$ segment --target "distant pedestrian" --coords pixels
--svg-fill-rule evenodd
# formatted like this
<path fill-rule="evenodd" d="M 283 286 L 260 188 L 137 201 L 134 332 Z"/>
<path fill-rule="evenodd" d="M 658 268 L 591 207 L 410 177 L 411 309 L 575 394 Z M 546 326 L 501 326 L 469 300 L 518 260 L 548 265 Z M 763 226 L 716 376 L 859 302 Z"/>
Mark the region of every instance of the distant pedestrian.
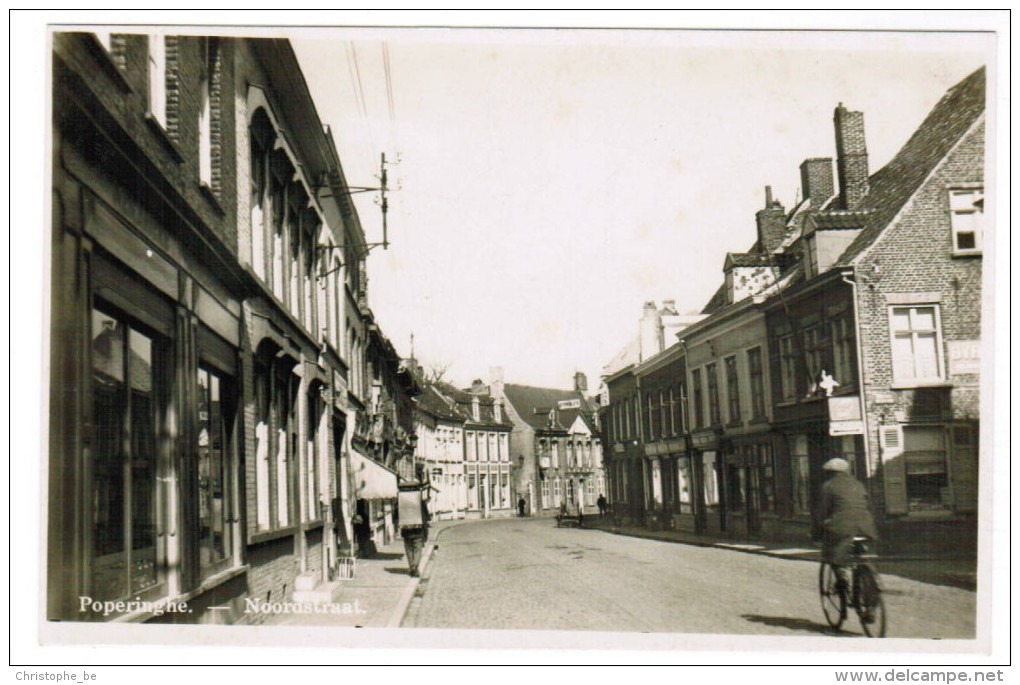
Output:
<path fill-rule="evenodd" d="M 517 505 L 519 517 L 524 517 L 526 508 L 526 501 L 522 496 L 518 501 Z"/>
<path fill-rule="evenodd" d="M 597 500 L 597 504 L 600 514 L 600 518 L 604 517 L 607 504 L 607 500 L 601 492 Z"/>

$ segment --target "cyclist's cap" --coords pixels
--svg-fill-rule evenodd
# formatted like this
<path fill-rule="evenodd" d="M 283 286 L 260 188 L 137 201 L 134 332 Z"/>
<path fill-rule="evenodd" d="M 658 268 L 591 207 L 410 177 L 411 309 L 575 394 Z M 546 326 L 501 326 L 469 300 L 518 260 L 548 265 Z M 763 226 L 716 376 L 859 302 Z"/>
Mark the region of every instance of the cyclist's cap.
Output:
<path fill-rule="evenodd" d="M 849 463 L 845 460 L 841 458 L 832 458 L 823 465 L 823 470 L 839 472 L 849 472 Z"/>

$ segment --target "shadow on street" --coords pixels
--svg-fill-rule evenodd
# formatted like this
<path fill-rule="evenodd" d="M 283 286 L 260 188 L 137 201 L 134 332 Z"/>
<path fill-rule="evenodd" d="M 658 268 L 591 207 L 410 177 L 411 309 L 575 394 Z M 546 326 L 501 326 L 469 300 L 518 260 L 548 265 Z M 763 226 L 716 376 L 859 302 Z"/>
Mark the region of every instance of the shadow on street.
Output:
<path fill-rule="evenodd" d="M 786 617 L 768 616 L 753 614 L 743 614 L 741 617 L 750 622 L 763 624 L 775 627 L 779 627 L 831 636 L 849 636 L 848 634 L 840 631 L 836 631 L 827 625 L 814 622 L 803 619 Z"/>

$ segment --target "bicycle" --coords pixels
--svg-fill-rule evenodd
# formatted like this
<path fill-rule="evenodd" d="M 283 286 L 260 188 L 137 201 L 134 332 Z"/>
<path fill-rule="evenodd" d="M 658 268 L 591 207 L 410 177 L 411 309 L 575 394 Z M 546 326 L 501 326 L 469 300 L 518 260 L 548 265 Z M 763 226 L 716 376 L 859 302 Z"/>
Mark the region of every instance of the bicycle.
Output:
<path fill-rule="evenodd" d="M 878 573 L 869 560 L 878 557 L 868 549 L 869 538 L 856 536 L 852 539 L 851 548 L 852 561 L 849 566 L 851 577 L 850 588 L 840 582 L 833 565 L 823 559 L 820 567 L 819 580 L 819 589 L 823 612 L 829 625 L 838 632 L 847 618 L 847 608 L 855 609 L 864 632 L 869 637 L 884 637 L 886 633 L 886 613 Z"/>

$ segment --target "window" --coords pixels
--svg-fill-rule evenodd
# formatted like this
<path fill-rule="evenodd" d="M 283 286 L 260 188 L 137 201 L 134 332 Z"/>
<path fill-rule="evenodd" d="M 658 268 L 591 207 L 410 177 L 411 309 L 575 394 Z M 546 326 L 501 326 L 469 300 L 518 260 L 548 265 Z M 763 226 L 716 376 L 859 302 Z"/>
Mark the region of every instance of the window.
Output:
<path fill-rule="evenodd" d="M 764 383 L 762 361 L 762 353 L 760 347 L 756 347 L 747 351 L 747 355 L 748 373 L 750 385 L 752 408 L 752 418 L 761 418 L 766 417 Z"/>
<path fill-rule="evenodd" d="M 477 460 L 475 436 L 474 438 L 474 432 L 468 431 L 465 435 L 467 454 L 467 459 L 473 461 Z"/>
<path fill-rule="evenodd" d="M 901 383 L 940 381 L 942 376 L 941 342 L 939 332 L 939 309 L 933 305 L 891 307 L 891 328 L 894 382 Z"/>
<path fill-rule="evenodd" d="M 550 484 L 548 480 L 543 480 L 541 484 L 541 488 L 542 506 L 546 508 L 551 506 L 550 491 Z"/>
<path fill-rule="evenodd" d="M 165 549 L 158 534 L 160 491 L 158 441 L 166 408 L 164 380 L 169 371 L 168 347 L 155 336 L 136 328 L 124 318 L 102 308 L 91 310 L 91 438 L 89 466 L 91 471 L 90 504 L 86 511 L 90 519 L 88 592 L 94 599 L 103 600 L 155 596 L 164 584 Z"/>
<path fill-rule="evenodd" d="M 782 385 L 781 389 L 783 399 L 789 399 L 795 397 L 797 393 L 797 380 L 796 365 L 797 359 L 794 350 L 793 334 L 782 336 L 779 340 L 780 372 Z"/>
<path fill-rule="evenodd" d="M 704 426 L 704 413 L 702 385 L 700 369 L 692 370 L 692 400 L 694 411 L 694 428 L 700 428 Z"/>
<path fill-rule="evenodd" d="M 717 368 L 715 363 L 710 363 L 705 368 L 709 406 L 709 417 L 710 425 L 717 425 L 721 423 L 720 412 Z"/>
<path fill-rule="evenodd" d="M 775 506 L 775 477 L 771 446 L 767 444 L 760 444 L 755 447 L 756 463 L 758 474 L 759 495 L 758 500 L 759 510 L 764 512 L 773 511 Z"/>
<path fill-rule="evenodd" d="M 980 254 L 982 250 L 984 193 L 982 188 L 968 188 L 966 189 L 950 189 L 949 193 L 953 246 L 953 254 Z"/>
<path fill-rule="evenodd" d="M 561 483 L 559 477 L 553 481 L 553 502 L 554 506 L 559 506 L 561 502 Z"/>
<path fill-rule="evenodd" d="M 820 379 L 820 374 L 824 367 L 823 354 L 823 344 L 820 326 L 814 325 L 805 329 L 803 334 L 804 346 L 804 356 L 806 368 L 811 388 L 817 388 L 817 384 Z"/>
<path fill-rule="evenodd" d="M 740 408 L 739 385 L 737 362 L 736 356 L 725 357 L 724 364 L 726 377 L 729 420 L 731 422 L 740 422 Z"/>
<path fill-rule="evenodd" d="M 148 99 L 149 113 L 158 124 L 165 129 L 167 125 L 166 108 L 167 103 L 166 92 L 166 80 L 167 76 L 166 61 L 166 40 L 164 36 L 156 35 L 148 35 Z"/>
<path fill-rule="evenodd" d="M 199 179 L 201 183 L 209 188 L 213 187 L 212 169 L 213 165 L 213 124 L 212 120 L 213 112 L 212 102 L 213 98 L 213 82 L 216 69 L 218 44 L 216 38 L 200 38 L 203 64 L 199 95 L 200 100 L 198 125 L 199 141 Z"/>
<path fill-rule="evenodd" d="M 855 339 L 854 328 L 849 317 L 843 316 L 831 320 L 830 325 L 830 331 L 832 344 L 833 366 L 832 371 L 834 379 L 843 386 L 856 381 L 856 371 L 854 363 L 854 353 Z"/>
<path fill-rule="evenodd" d="M 787 437 L 791 448 L 790 462 L 792 494 L 791 498 L 793 514 L 800 515 L 810 515 L 808 442 L 806 435 L 796 435 Z"/>
<path fill-rule="evenodd" d="M 559 468 L 559 440 L 555 439 L 551 439 L 551 452 L 552 468 Z"/>
<path fill-rule="evenodd" d="M 267 216 L 269 208 L 269 177 L 270 155 L 275 139 L 275 132 L 264 110 L 259 108 L 253 116 L 249 131 L 251 238 L 251 261 L 254 272 L 262 279 L 266 278 L 267 256 L 265 245 L 267 226 Z"/>
<path fill-rule="evenodd" d="M 952 496 L 948 476 L 945 431 L 941 426 L 903 426 L 904 449 L 903 456 L 906 475 L 906 491 L 908 511 L 912 513 L 947 510 L 952 508 Z"/>
<path fill-rule="evenodd" d="M 200 568 L 204 577 L 221 569 L 231 552 L 231 528 L 226 521 L 231 520 L 230 477 L 231 458 L 229 449 L 232 411 L 226 379 L 214 371 L 201 366 L 198 371 L 197 387 L 198 393 L 198 471 L 199 547 Z"/>
<path fill-rule="evenodd" d="M 255 430 L 256 440 L 256 508 L 258 530 L 263 531 L 286 527 L 291 523 L 292 482 L 294 477 L 291 473 L 293 458 L 297 451 L 296 396 L 298 380 L 291 372 L 291 363 L 282 359 L 274 364 L 257 362 L 255 373 L 256 409 L 258 419 Z"/>

